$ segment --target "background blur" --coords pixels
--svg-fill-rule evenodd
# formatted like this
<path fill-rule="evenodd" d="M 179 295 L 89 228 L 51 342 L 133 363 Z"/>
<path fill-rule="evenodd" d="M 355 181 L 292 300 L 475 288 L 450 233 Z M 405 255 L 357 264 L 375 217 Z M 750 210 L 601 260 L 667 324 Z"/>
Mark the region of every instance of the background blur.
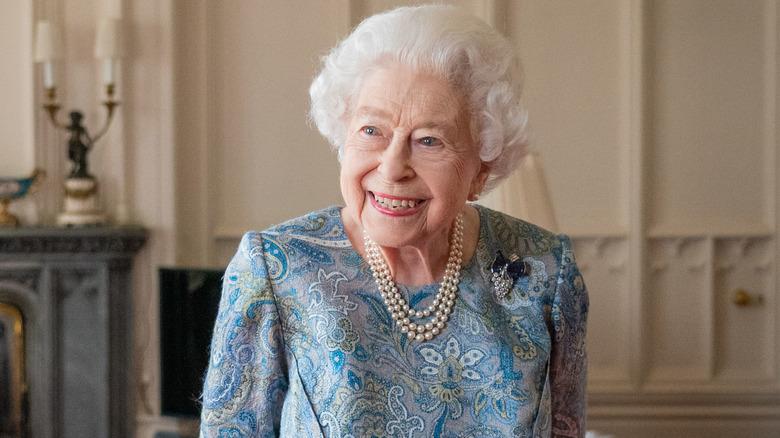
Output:
<path fill-rule="evenodd" d="M 780 349 L 778 321 L 778 202 L 780 198 L 780 164 L 778 160 L 778 63 L 780 55 L 780 6 L 776 0 L 619 0 L 563 1 L 464 0 L 452 2 L 485 19 L 513 41 L 525 62 L 527 106 L 560 231 L 571 235 L 591 295 L 589 427 L 623 437 L 774 436 L 780 428 Z M 90 155 L 91 169 L 101 182 L 102 205 L 117 224 L 142 224 L 152 232 L 135 265 L 135 386 L 137 437 L 150 437 L 160 431 L 192 433 L 197 423 L 160 415 L 157 269 L 161 266 L 225 267 L 243 233 L 340 202 L 337 157 L 307 120 L 309 83 L 317 70 L 319 57 L 367 15 L 410 1 L 309 0 L 0 0 L 0 177 L 26 175 L 37 165 L 49 174 L 40 192 L 11 206 L 26 224 L 52 224 L 61 208 L 62 182 L 68 169 L 65 135 L 53 129 L 41 107 L 44 96 L 40 67 L 32 62 L 36 20 L 58 21 L 63 28 L 65 57 L 55 68 L 63 109 L 82 109 L 88 129 L 96 130 L 103 119 L 100 63 L 91 55 L 98 18 L 122 17 L 126 52 L 117 83 L 121 105 L 110 131 Z M 512 178 L 485 202 L 514 212 Z M 746 307 L 734 304 L 733 295 L 742 288 L 754 299 Z"/>

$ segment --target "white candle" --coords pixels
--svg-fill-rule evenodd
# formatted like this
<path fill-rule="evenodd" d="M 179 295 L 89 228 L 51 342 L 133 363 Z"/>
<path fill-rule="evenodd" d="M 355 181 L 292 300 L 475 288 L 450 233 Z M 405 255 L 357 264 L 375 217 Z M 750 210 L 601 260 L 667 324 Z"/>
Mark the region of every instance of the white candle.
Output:
<path fill-rule="evenodd" d="M 61 57 L 61 44 L 58 26 L 54 23 L 46 21 L 41 21 L 37 23 L 36 35 L 35 62 L 43 62 L 44 84 L 46 88 L 50 88 L 54 87 L 54 74 L 53 61 Z"/>
<path fill-rule="evenodd" d="M 53 88 L 54 86 L 53 64 L 52 61 L 44 61 L 44 84 L 46 88 Z"/>
<path fill-rule="evenodd" d="M 114 60 L 121 56 L 121 36 L 119 32 L 119 21 L 115 19 L 101 19 L 98 24 L 96 41 L 94 53 L 97 59 L 104 59 L 103 79 L 106 84 L 114 84 Z"/>
<path fill-rule="evenodd" d="M 113 59 L 109 58 L 104 60 L 103 80 L 105 84 L 114 84 L 114 70 L 113 66 L 114 62 Z"/>

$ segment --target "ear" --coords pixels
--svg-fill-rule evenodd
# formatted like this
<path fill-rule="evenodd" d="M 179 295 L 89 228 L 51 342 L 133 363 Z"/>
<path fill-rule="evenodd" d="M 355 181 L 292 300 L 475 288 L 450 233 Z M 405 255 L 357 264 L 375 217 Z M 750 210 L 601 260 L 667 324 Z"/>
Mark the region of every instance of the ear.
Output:
<path fill-rule="evenodd" d="M 469 193 L 468 200 L 470 201 L 474 201 L 478 200 L 484 189 L 485 184 L 488 177 L 492 169 L 492 163 L 481 162 L 479 171 L 475 176 L 472 182 Z"/>

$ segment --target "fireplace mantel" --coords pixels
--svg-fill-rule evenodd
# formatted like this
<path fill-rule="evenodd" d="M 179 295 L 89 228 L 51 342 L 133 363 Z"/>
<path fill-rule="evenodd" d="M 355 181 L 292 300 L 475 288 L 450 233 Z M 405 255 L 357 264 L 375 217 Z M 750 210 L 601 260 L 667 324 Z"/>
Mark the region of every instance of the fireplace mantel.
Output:
<path fill-rule="evenodd" d="M 0 230 L 0 302 L 12 305 L 21 311 L 24 323 L 25 367 L 28 406 L 26 432 L 31 438 L 68 437 L 128 437 L 132 435 L 133 406 L 130 387 L 132 308 L 131 270 L 133 258 L 144 244 L 148 232 L 140 227 L 101 226 L 80 228 L 34 227 Z"/>
<path fill-rule="evenodd" d="M 130 257 L 142 247 L 146 239 L 146 230 L 140 227 L 94 227 L 72 228 L 48 227 L 28 227 L 14 229 L 0 228 L 0 257 L 5 258 L 9 256 L 16 257 L 23 254 L 30 255 L 36 258 L 46 256 L 76 254 L 90 254 L 124 258 Z"/>

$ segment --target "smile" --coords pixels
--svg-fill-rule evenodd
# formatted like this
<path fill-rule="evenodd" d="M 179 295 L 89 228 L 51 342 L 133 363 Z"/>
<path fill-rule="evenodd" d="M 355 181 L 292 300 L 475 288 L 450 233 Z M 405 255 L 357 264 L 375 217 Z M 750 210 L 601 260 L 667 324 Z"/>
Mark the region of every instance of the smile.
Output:
<path fill-rule="evenodd" d="M 413 208 L 424 202 L 424 200 L 407 198 L 390 197 L 386 195 L 382 196 L 372 192 L 370 192 L 377 205 L 388 210 L 395 211 L 400 211 Z"/>

